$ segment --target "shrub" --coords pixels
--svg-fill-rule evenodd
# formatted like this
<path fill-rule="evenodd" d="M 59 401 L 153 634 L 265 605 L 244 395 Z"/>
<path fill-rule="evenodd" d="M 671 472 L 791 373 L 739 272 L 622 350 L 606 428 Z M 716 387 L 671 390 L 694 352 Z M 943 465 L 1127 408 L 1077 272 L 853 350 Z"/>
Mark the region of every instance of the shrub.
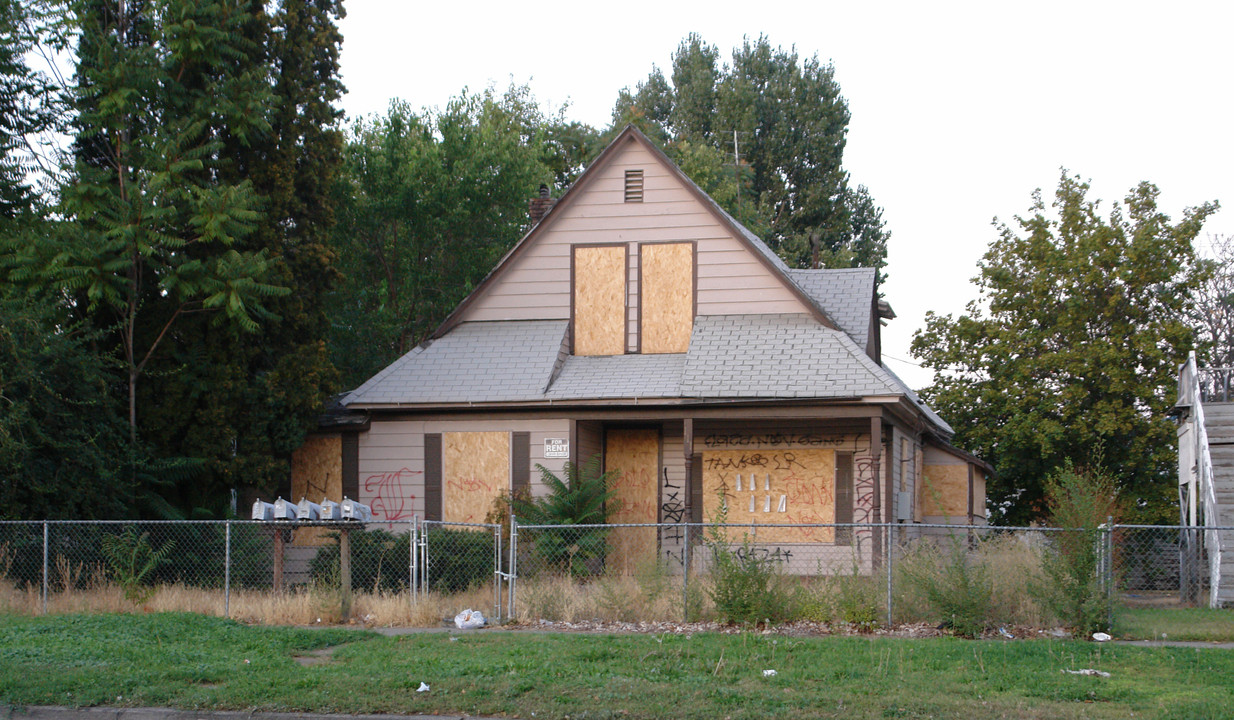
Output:
<path fill-rule="evenodd" d="M 1106 523 L 1118 513 L 1115 485 L 1109 476 L 1098 470 L 1077 470 L 1068 462 L 1048 479 L 1046 486 L 1046 500 L 1049 510 L 1049 523 L 1062 530 L 1052 534 L 1044 552 L 1040 593 L 1048 609 L 1053 612 L 1062 624 L 1083 637 L 1095 631 L 1109 629 L 1107 588 L 1102 576 Z"/>
<path fill-rule="evenodd" d="M 739 624 L 774 623 L 794 619 L 799 598 L 787 588 L 776 561 L 754 552 L 749 536 L 745 535 L 736 550 L 728 540 L 724 528 L 727 517 L 726 503 L 721 502 L 721 508 L 709 531 L 708 545 L 712 561 L 710 570 L 711 584 L 708 593 L 720 618 L 725 622 Z"/>
<path fill-rule="evenodd" d="M 963 637 L 979 637 L 989 625 L 994 589 L 990 568 L 979 554 L 968 552 L 960 538 L 952 537 L 945 553 L 931 544 L 923 544 L 914 559 L 903 566 L 903 575 L 910 585 L 925 601 L 934 621 L 941 623 Z"/>
<path fill-rule="evenodd" d="M 836 574 L 832 579 L 835 602 L 835 617 L 862 632 L 868 632 L 879 624 L 882 589 L 882 585 L 874 577 L 861 574 L 859 566 L 854 562 L 851 574 Z"/>
<path fill-rule="evenodd" d="M 541 474 L 541 481 L 550 490 L 545 496 L 533 498 L 519 495 L 512 496 L 509 503 L 520 524 L 572 526 L 559 530 L 550 528 L 525 533 L 520 529 L 520 540 L 531 544 L 532 554 L 540 564 L 554 571 L 578 577 L 599 572 L 607 549 L 607 527 L 573 527 L 581 525 L 601 525 L 607 522 L 609 510 L 606 504 L 615 492 L 607 487 L 609 479 L 619 471 L 600 472 L 600 457 L 596 454 L 582 466 L 566 462 L 564 480 L 540 464 L 536 466 Z"/>

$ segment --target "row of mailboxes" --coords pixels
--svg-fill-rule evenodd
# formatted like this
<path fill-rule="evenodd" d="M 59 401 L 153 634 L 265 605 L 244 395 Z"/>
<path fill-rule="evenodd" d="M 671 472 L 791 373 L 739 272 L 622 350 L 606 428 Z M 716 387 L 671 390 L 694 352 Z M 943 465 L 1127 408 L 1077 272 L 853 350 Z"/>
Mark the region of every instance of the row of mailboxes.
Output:
<path fill-rule="evenodd" d="M 326 499 L 320 504 L 309 502 L 305 497 L 297 504 L 279 497 L 274 503 L 265 502 L 259 499 L 253 503 L 251 519 L 262 521 L 340 521 L 347 520 L 366 523 L 372 521 L 372 511 L 370 506 L 345 497 L 340 504 Z"/>

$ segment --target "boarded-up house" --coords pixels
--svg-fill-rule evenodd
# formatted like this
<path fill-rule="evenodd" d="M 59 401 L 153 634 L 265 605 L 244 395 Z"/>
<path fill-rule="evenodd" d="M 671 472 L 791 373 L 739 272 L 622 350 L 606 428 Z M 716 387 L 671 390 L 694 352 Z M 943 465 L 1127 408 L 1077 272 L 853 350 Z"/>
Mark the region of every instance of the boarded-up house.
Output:
<path fill-rule="evenodd" d="M 880 362 L 880 327 L 891 311 L 877 300 L 874 269 L 793 270 L 698 188 L 640 132 L 630 126 L 621 133 L 429 339 L 349 394 L 343 405 L 368 417 L 341 474 L 355 474 L 359 498 L 385 523 L 423 518 L 481 523 L 498 495 L 524 485 L 538 492 L 536 464 L 560 473 L 566 460 L 581 463 L 598 454 L 607 469 L 620 469 L 614 523 L 711 522 L 723 502 L 730 522 L 781 525 L 816 523 L 984 522 L 984 463 L 947 445 L 953 430 Z M 859 532 L 787 527 L 759 530 L 758 544 L 779 547 L 862 542 Z M 609 555 L 618 565 L 643 552 L 681 557 L 680 534 L 629 536 L 629 546 Z"/>

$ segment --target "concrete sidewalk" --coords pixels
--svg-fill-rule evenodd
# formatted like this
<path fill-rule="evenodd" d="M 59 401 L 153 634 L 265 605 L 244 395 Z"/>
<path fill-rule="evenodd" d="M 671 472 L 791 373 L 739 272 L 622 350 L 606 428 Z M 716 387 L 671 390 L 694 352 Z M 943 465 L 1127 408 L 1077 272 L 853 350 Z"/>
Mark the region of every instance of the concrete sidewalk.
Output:
<path fill-rule="evenodd" d="M 355 715 L 297 712 L 277 712 L 182 710 L 162 708 L 128 708 L 96 707 L 74 708 L 58 706 L 0 707 L 0 720 L 464 720 L 511 720 L 507 718 L 490 718 L 460 714 L 442 715 L 422 715 L 368 714 Z"/>

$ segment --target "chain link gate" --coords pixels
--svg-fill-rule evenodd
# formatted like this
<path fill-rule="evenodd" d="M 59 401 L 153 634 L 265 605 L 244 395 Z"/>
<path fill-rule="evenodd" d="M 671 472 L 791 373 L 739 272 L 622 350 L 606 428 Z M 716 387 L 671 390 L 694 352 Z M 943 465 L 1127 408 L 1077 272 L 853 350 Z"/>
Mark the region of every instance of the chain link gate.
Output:
<path fill-rule="evenodd" d="M 412 525 L 412 601 L 416 602 L 434 592 L 442 594 L 454 594 L 473 589 L 491 581 L 493 590 L 493 621 L 500 622 L 502 616 L 501 605 L 502 584 L 507 575 L 502 570 L 502 526 L 498 524 L 483 524 L 417 520 Z"/>

